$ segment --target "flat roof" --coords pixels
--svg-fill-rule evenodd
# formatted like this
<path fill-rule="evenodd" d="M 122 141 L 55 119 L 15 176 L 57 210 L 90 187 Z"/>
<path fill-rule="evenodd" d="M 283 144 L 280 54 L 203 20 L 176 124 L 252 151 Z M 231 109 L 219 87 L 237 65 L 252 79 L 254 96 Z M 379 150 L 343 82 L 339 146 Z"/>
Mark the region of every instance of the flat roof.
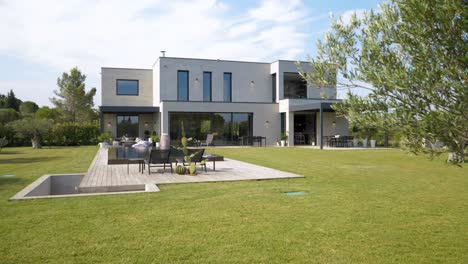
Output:
<path fill-rule="evenodd" d="M 162 58 L 172 59 L 189 60 L 210 61 L 230 62 L 237 63 L 243 63 L 264 64 L 270 64 L 270 65 L 277 62 L 290 62 L 294 63 L 296 62 L 305 63 L 309 63 L 308 61 L 292 60 L 281 60 L 281 59 L 271 62 L 265 62 L 249 61 L 235 60 L 215 59 L 194 58 L 182 57 L 171 57 L 165 56 L 167 57 L 158 57 L 152 66 L 153 68 L 157 61 L 158 61 Z M 121 67 L 101 67 L 101 69 L 112 69 L 133 70 L 147 70 L 151 71 L 153 69 L 151 68 L 141 68 Z"/>
<path fill-rule="evenodd" d="M 172 57 L 166 56 L 164 57 L 158 57 L 153 65 L 154 66 L 158 60 L 159 60 L 162 58 L 175 59 L 188 60 L 192 60 L 211 61 L 219 61 L 226 62 L 245 63 L 265 64 L 272 64 L 276 62 L 282 62 L 280 61 L 289 62 L 297 62 L 299 61 L 301 63 L 309 63 L 308 61 L 292 60 L 281 60 L 281 59 L 271 62 L 266 62 L 248 61 L 236 60 L 216 59 L 209 59 L 199 58 L 179 57 Z"/>
<path fill-rule="evenodd" d="M 144 68 L 136 68 L 120 67 L 101 67 L 101 69 L 115 69 L 130 70 L 145 70 L 152 71 L 152 69 Z"/>

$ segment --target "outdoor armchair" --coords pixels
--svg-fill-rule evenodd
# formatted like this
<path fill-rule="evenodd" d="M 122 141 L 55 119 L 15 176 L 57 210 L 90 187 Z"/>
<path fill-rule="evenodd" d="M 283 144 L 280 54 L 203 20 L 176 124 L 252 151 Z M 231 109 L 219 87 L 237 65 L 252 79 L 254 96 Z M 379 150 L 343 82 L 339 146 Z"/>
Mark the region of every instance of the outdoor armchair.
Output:
<path fill-rule="evenodd" d="M 204 146 L 211 146 L 213 145 L 213 141 L 214 135 L 212 134 L 207 134 L 207 137 L 204 143 L 203 142 L 199 145 Z"/>
<path fill-rule="evenodd" d="M 149 158 L 147 161 L 148 170 L 148 174 L 151 174 L 151 170 L 150 172 L 151 167 L 163 167 L 163 174 L 167 166 L 170 167 L 172 174 L 173 170 L 172 163 L 171 163 L 169 158 L 171 150 L 153 149 L 152 149 L 150 153 Z"/>

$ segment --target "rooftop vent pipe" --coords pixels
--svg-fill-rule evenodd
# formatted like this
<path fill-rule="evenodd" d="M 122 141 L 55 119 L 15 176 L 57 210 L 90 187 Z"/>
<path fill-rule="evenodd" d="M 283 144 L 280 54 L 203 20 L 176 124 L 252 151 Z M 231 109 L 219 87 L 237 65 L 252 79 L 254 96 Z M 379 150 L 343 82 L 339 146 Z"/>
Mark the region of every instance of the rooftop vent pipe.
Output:
<path fill-rule="evenodd" d="M 162 57 L 166 57 L 165 56 L 166 51 L 162 50 L 164 51 L 160 51 L 162 55 Z"/>

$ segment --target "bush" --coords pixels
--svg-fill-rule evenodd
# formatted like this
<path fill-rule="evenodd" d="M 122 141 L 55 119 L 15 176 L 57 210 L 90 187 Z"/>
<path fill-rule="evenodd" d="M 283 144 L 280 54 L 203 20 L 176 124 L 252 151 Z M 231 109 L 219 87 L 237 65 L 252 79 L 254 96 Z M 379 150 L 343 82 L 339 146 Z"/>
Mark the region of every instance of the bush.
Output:
<path fill-rule="evenodd" d="M 104 132 L 106 133 L 101 133 L 98 137 L 98 141 L 101 142 L 106 142 L 110 144 L 113 143 L 108 141 L 111 141 L 112 137 L 112 136 L 111 132 Z"/>
<path fill-rule="evenodd" d="M 31 144 L 30 140 L 31 139 L 27 138 L 18 137 L 13 129 L 9 126 L 0 124 L 0 138 L 1 138 L 5 137 L 8 141 L 9 142 L 8 146 L 10 147 L 17 146 L 26 146 Z"/>

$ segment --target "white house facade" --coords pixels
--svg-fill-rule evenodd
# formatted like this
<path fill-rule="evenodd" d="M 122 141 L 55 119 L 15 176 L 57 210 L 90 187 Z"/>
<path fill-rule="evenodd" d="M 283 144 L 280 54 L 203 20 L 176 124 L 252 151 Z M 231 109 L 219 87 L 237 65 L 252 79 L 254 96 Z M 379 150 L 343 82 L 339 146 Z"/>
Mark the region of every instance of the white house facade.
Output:
<path fill-rule="evenodd" d="M 182 134 L 203 141 L 208 134 L 214 134 L 214 145 L 231 145 L 248 144 L 251 137 L 265 137 L 267 145 L 275 145 L 282 132 L 288 134 L 288 145 L 321 145 L 321 137 L 337 134 L 348 135 L 348 124 L 344 118 L 338 117 L 330 106 L 336 101 L 336 88 L 318 89 L 304 82 L 299 75 L 299 70 L 309 71 L 311 66 L 303 61 L 298 68 L 295 62 L 281 60 L 271 63 L 164 57 L 160 57 L 154 64 L 152 69 L 135 69 L 103 67 L 101 73 L 102 82 L 101 123 L 101 131 L 110 131 L 115 138 L 126 136 L 143 138 L 154 131 L 158 134 L 167 133 L 172 140 L 179 140 Z"/>

